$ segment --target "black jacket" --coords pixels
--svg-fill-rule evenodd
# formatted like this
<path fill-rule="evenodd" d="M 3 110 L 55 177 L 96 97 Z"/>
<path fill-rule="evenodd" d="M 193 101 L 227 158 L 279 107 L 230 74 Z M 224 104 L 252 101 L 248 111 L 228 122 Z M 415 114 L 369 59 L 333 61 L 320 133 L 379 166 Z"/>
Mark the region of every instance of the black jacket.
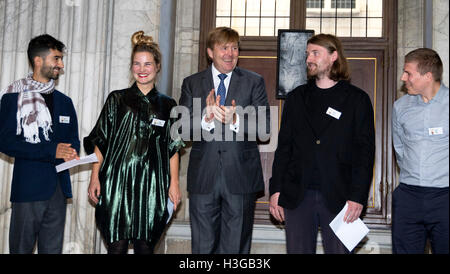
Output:
<path fill-rule="evenodd" d="M 269 189 L 271 195 L 280 191 L 279 205 L 285 208 L 293 209 L 297 207 L 302 200 L 308 183 L 307 178 L 311 178 L 310 173 L 313 166 L 313 160 L 317 161 L 321 179 L 320 190 L 326 201 L 330 211 L 337 213 L 342 209 L 348 199 L 366 206 L 369 190 L 372 181 L 375 147 L 374 113 L 369 96 L 362 90 L 345 81 L 339 81 L 339 88 L 334 91 L 340 93 L 339 99 L 330 107 L 340 112 L 341 116 L 337 119 L 330 116 L 326 126 L 321 132 L 317 132 L 311 122 L 311 118 L 306 109 L 308 102 L 309 93 L 314 91 L 316 85 L 312 82 L 298 87 L 289 93 L 284 106 L 278 141 L 278 145 L 275 155 Z"/>

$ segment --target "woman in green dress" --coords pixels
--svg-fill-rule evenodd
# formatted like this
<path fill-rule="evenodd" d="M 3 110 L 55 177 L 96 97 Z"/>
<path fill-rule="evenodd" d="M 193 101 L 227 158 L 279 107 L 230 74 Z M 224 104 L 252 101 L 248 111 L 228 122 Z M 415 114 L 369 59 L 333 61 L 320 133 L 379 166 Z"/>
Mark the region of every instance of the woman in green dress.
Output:
<path fill-rule="evenodd" d="M 88 137 L 84 138 L 84 148 L 88 154 L 95 152 L 99 161 L 93 165 L 88 193 L 89 197 L 96 205 L 96 222 L 107 244 L 109 254 L 127 254 L 129 243 L 133 243 L 134 254 L 147 254 L 152 253 L 164 230 L 169 216 L 167 208 L 168 198 L 173 202 L 175 211 L 181 199 L 178 174 L 179 162 L 178 150 L 184 145 L 180 139 L 171 139 L 170 128 L 174 121 L 170 116 L 170 111 L 177 104 L 173 99 L 158 92 L 155 86 L 156 78 L 161 66 L 161 54 L 158 46 L 150 36 L 145 36 L 141 30 L 132 35 L 133 49 L 131 59 L 131 71 L 135 82 L 130 88 L 114 91 L 110 93 L 94 128 Z"/>

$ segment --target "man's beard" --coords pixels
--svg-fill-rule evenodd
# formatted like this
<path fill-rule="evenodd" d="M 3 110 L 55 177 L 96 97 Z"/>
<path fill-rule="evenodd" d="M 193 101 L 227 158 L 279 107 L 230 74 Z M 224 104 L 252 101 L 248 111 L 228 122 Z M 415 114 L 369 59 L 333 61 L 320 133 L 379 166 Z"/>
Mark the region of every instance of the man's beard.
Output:
<path fill-rule="evenodd" d="M 58 80 L 60 72 L 60 69 L 56 67 L 46 66 L 44 65 L 41 70 L 41 74 L 42 76 L 47 78 L 48 79 Z M 58 69 L 58 73 L 55 74 L 54 71 L 54 69 Z"/>
<path fill-rule="evenodd" d="M 310 78 L 315 78 L 317 77 L 319 73 L 318 67 L 315 63 L 314 65 L 313 63 L 312 68 L 311 70 L 309 65 L 307 68 L 307 77 Z"/>
<path fill-rule="evenodd" d="M 310 78 L 314 78 L 317 74 L 317 72 L 316 71 L 312 72 L 308 67 L 307 70 L 307 77 Z"/>
<path fill-rule="evenodd" d="M 307 68 L 307 78 L 310 79 L 319 79 L 325 77 L 323 76 L 328 77 L 329 73 L 330 73 L 331 67 L 326 69 L 320 69 L 318 65 L 314 63 L 311 70 L 309 66 Z"/>

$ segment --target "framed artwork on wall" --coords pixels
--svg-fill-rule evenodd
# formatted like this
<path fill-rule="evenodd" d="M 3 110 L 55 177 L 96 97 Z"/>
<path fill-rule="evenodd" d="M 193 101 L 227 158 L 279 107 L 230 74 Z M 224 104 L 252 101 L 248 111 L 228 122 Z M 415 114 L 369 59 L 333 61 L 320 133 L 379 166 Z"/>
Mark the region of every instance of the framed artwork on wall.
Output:
<path fill-rule="evenodd" d="M 276 95 L 276 99 L 285 99 L 288 93 L 297 87 L 307 82 L 306 51 L 307 43 L 308 39 L 314 35 L 314 30 L 303 30 L 279 29 L 278 32 L 277 80 Z"/>

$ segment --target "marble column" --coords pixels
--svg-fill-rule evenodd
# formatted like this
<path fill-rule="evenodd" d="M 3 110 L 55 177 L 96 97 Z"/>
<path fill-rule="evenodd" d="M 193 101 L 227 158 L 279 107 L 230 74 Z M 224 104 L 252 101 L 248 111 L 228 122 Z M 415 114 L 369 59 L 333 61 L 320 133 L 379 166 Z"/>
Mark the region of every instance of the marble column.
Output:
<path fill-rule="evenodd" d="M 415 49 L 426 46 L 424 37 L 430 37 L 424 33 L 430 29 L 428 26 L 432 25 L 432 42 L 431 47 L 438 52 L 443 62 L 444 71 L 443 78 L 443 83 L 448 86 L 449 84 L 449 48 L 448 44 L 449 36 L 449 2 L 445 0 L 398 0 L 398 46 L 397 50 L 398 56 L 397 79 L 397 86 L 399 91 L 402 84 L 400 77 L 403 70 L 404 56 L 409 52 Z M 427 19 L 425 7 L 428 1 L 432 1 L 432 18 Z M 402 92 L 398 91 L 397 97 L 404 95 Z M 432 20 L 430 23 L 424 20 Z"/>
<path fill-rule="evenodd" d="M 184 78 L 198 71 L 199 45 L 200 11 L 201 1 L 197 0 L 189 1 L 177 0 L 177 13 L 174 56 L 172 97 L 178 102 L 181 95 L 181 86 Z M 187 170 L 188 163 L 190 152 L 190 145 L 189 142 L 181 154 L 180 167 L 180 186 L 182 193 L 182 201 L 180 208 L 177 212 L 175 220 L 183 222 L 189 220 L 188 199 L 188 194 L 186 190 Z"/>
<path fill-rule="evenodd" d="M 403 70 L 404 56 L 409 52 L 416 48 L 423 47 L 424 37 L 424 4 L 423 0 L 398 0 L 398 37 L 397 54 L 398 58 L 397 75 L 397 98 L 401 97 L 404 93 L 400 91 L 402 84 L 400 78 Z"/>
<path fill-rule="evenodd" d="M 438 52 L 443 62 L 444 71 L 443 76 L 443 82 L 448 88 L 449 84 L 449 34 L 449 1 L 445 0 L 433 0 L 433 49 Z"/>
<path fill-rule="evenodd" d="M 159 79 L 157 85 L 159 91 L 169 96 L 173 95 L 172 94 L 173 83 L 173 71 L 174 51 L 175 25 L 174 19 L 176 16 L 176 0 L 166 0 L 161 3 L 161 11 L 160 16 L 161 20 L 159 32 L 159 44 L 162 56 L 161 69 Z"/>

